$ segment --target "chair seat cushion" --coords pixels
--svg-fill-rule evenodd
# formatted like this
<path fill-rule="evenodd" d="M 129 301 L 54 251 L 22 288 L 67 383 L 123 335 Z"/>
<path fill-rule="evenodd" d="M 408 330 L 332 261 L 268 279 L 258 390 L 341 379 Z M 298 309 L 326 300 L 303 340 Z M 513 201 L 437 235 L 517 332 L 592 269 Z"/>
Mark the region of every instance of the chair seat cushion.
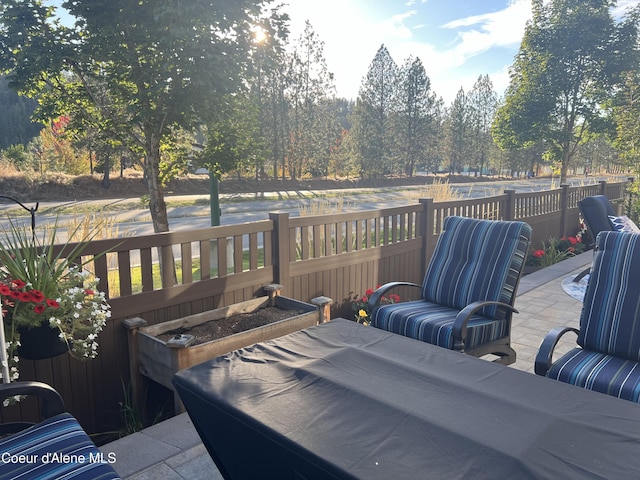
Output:
<path fill-rule="evenodd" d="M 449 349 L 453 349 L 452 327 L 459 310 L 421 300 L 380 306 L 373 311 L 371 317 L 371 325 L 375 327 Z M 507 322 L 476 315 L 469 320 L 465 348 L 469 349 L 505 337 L 507 333 Z"/>
<path fill-rule="evenodd" d="M 640 363 L 619 357 L 615 357 L 598 352 L 584 350 L 576 347 L 557 360 L 545 375 L 550 378 L 638 403 L 640 399 Z"/>
<path fill-rule="evenodd" d="M 2 455 L 0 462 L 0 478 L 23 479 L 84 479 L 103 480 L 120 478 L 107 462 L 109 458 L 101 453 L 72 415 L 64 413 L 55 416 L 22 431 L 0 440 L 0 451 Z"/>

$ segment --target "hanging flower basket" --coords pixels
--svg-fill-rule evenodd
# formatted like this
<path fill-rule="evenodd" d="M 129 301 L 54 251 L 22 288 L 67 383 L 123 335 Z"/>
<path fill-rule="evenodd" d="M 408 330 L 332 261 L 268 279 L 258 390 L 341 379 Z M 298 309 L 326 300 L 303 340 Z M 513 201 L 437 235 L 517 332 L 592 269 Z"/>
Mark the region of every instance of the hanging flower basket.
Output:
<path fill-rule="evenodd" d="M 91 256 L 83 260 L 82 251 L 97 232 L 92 231 L 78 242 L 62 244 L 69 256 L 63 257 L 61 253 L 64 248 L 56 249 L 57 224 L 40 240 L 23 226 L 10 221 L 8 228 L 0 228 L 1 243 L 0 248 L 0 305 L 2 312 L 9 379 L 2 379 L 13 381 L 19 379 L 18 358 L 37 360 L 49 358 L 69 352 L 73 356 L 82 360 L 94 358 L 98 355 L 98 336 L 110 316 L 110 307 L 103 292 L 98 291 L 98 278 L 85 267 L 93 260 Z M 67 238 L 77 236 L 72 229 Z"/>
<path fill-rule="evenodd" d="M 60 338 L 60 330 L 57 328 L 52 328 L 48 325 L 40 325 L 32 328 L 24 327 L 18 327 L 18 332 L 20 335 L 20 346 L 17 347 L 17 353 L 21 358 L 29 360 L 39 360 L 51 358 L 61 355 L 69 351 L 69 344 Z"/>

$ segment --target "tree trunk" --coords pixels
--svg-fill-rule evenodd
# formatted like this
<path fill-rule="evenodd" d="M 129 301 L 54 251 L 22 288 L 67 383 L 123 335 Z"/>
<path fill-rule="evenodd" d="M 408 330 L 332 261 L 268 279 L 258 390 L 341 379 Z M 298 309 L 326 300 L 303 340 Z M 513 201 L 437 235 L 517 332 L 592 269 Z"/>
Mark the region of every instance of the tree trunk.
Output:
<path fill-rule="evenodd" d="M 568 167 L 571 159 L 570 146 L 567 142 L 564 146 L 563 151 L 563 155 L 560 172 L 560 185 L 566 184 L 567 179 Z"/>
<path fill-rule="evenodd" d="M 160 154 L 159 141 L 152 135 L 147 144 L 147 155 L 145 163 L 145 173 L 147 185 L 149 193 L 149 207 L 155 233 L 165 232 L 169 231 L 169 226 L 166 205 L 163 188 L 160 183 Z"/>
<path fill-rule="evenodd" d="M 147 143 L 147 154 L 145 164 L 145 173 L 147 185 L 149 193 L 149 206 L 155 233 L 168 232 L 169 228 L 168 218 L 163 188 L 160 182 L 160 149 L 159 140 L 152 133 Z M 163 261 L 162 247 L 158 247 L 158 260 L 161 274 L 163 287 L 171 286 L 164 280 L 167 278 L 172 279 L 172 285 L 177 284 L 177 274 L 175 266 L 175 259 L 167 263 Z"/>

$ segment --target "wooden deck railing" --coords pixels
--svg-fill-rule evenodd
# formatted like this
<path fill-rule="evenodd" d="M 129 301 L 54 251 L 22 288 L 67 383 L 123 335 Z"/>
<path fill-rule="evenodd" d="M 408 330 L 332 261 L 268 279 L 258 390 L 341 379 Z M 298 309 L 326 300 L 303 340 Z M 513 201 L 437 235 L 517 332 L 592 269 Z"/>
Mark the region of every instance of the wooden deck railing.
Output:
<path fill-rule="evenodd" d="M 378 210 L 293 218 L 286 213 L 271 213 L 268 220 L 241 224 L 92 242 L 84 253 L 89 257 L 109 249 L 110 253 L 93 261 L 102 290 L 109 292 L 113 316 L 106 329 L 100 336 L 100 356 L 84 364 L 66 356 L 38 362 L 21 361 L 22 378 L 39 380 L 51 384 L 62 393 L 68 409 L 76 415 L 88 431 L 97 432 L 112 429 L 120 423 L 119 405 L 123 402 L 123 385 L 128 385 L 129 363 L 126 332 L 121 325 L 126 318 L 142 316 L 150 325 L 250 299 L 260 294 L 263 286 L 272 283 L 284 284 L 284 294 L 303 301 L 322 295 L 334 299 L 332 316 L 351 316 L 350 302 L 368 289 L 391 280 L 404 280 L 420 283 L 446 216 L 455 215 L 489 219 L 522 220 L 532 224 L 534 246 L 548 238 L 575 234 L 578 229 L 578 201 L 587 196 L 604 193 L 612 200 L 623 200 L 625 183 L 603 183 L 584 187 L 563 187 L 548 191 L 529 193 L 510 191 L 491 197 L 443 202 L 424 199 L 417 204 Z M 9 412 L 9 417 L 30 416 L 28 403 Z"/>

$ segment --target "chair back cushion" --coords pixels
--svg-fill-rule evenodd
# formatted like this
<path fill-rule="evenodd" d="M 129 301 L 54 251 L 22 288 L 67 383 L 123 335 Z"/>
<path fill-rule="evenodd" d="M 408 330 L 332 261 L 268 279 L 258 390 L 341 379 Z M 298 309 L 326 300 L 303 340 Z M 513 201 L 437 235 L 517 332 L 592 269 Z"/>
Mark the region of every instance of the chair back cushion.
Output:
<path fill-rule="evenodd" d="M 614 229 L 608 216 L 615 216 L 616 214 L 613 207 L 607 197 L 603 195 L 597 195 L 584 198 L 579 203 L 579 209 L 585 221 L 591 235 L 594 240 L 600 231 L 611 231 Z"/>
<path fill-rule="evenodd" d="M 578 344 L 585 349 L 640 362 L 640 234 L 613 232 L 599 232 L 596 241 L 596 250 L 582 308 Z"/>
<path fill-rule="evenodd" d="M 461 309 L 473 302 L 482 300 L 499 301 L 512 305 L 524 262 L 531 235 L 531 226 L 522 222 L 482 220 L 463 217 L 452 216 L 445 219 L 444 228 L 439 237 L 423 283 L 422 296 L 427 301 L 457 309 Z M 479 312 L 484 317 L 500 319 L 505 317 L 504 309 L 489 305 Z"/>

